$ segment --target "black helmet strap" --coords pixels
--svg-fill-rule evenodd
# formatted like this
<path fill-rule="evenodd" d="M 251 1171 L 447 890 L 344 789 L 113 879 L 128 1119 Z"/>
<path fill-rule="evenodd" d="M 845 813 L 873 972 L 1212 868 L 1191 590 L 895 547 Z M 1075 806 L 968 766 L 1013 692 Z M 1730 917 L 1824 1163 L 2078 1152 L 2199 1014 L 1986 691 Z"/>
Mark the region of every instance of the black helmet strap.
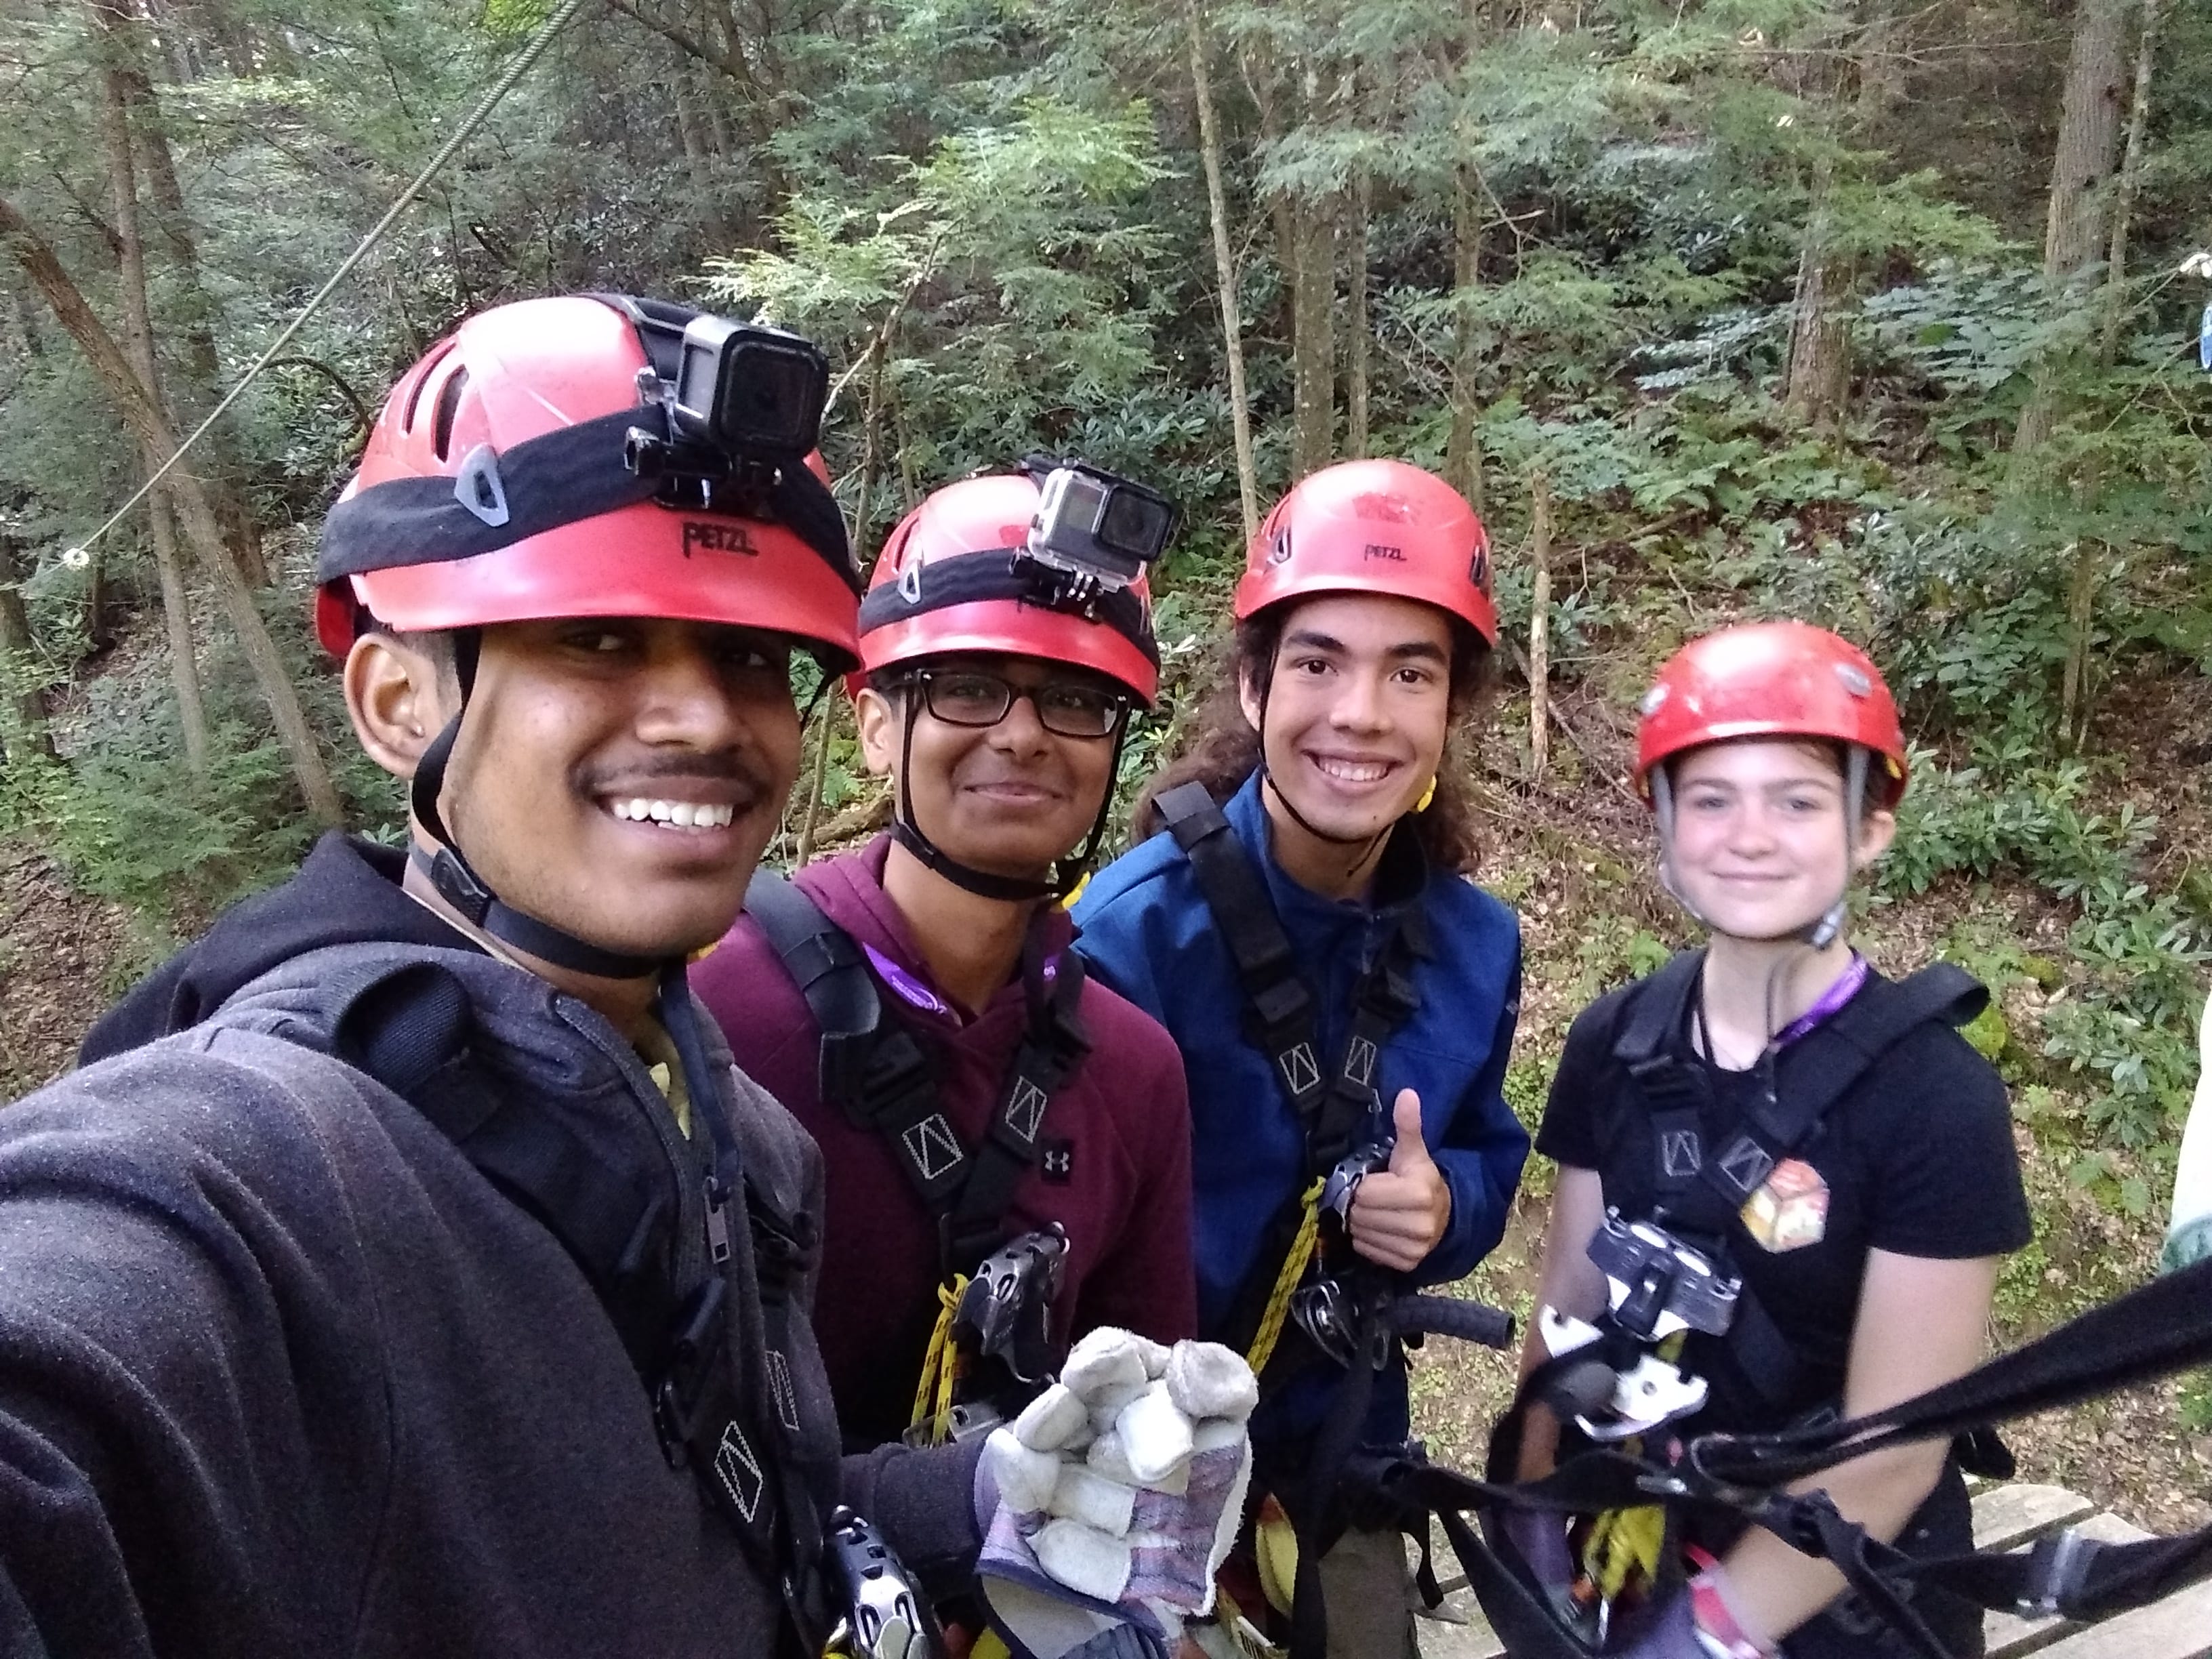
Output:
<path fill-rule="evenodd" d="M 419 845 L 410 848 L 410 862 L 428 878 L 435 892 L 471 925 L 492 938 L 537 958 L 576 972 L 611 979 L 639 978 L 665 971 L 671 959 L 614 951 L 601 947 L 506 904 L 471 865 L 442 817 L 439 804 L 449 764 L 473 689 L 481 647 L 481 629 L 453 630 L 455 665 L 462 705 L 432 740 L 418 761 L 410 785 L 410 803 L 416 823 L 441 844 L 434 855 Z"/>

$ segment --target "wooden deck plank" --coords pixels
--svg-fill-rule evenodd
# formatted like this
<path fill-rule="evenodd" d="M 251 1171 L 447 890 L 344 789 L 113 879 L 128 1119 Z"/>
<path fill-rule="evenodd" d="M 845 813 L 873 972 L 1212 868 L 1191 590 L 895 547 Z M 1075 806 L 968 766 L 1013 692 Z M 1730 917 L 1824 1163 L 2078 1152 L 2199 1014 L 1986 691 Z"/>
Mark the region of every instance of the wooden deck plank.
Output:
<path fill-rule="evenodd" d="M 2058 1528 L 2090 1516 L 2095 1507 L 2087 1499 L 2057 1486 L 2017 1483 L 1990 1487 L 1973 1498 L 1973 1538 L 1977 1548 L 2008 1549 Z"/>
<path fill-rule="evenodd" d="M 2203 1659 L 2212 1653 L 2212 1583 L 2198 1583 L 2148 1607 L 2136 1609 L 2072 1632 L 2040 1652 L 2040 1659 Z"/>

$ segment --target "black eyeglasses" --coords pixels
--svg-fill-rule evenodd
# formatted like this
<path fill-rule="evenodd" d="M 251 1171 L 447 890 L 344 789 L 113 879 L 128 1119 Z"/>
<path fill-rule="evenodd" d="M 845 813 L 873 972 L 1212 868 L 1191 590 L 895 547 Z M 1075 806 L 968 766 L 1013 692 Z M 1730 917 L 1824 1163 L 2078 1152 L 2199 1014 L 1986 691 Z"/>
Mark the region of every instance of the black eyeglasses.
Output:
<path fill-rule="evenodd" d="M 1046 731 L 1068 737 L 1092 738 L 1110 736 L 1120 728 L 1132 702 L 1127 695 L 1092 684 L 1077 681 L 1052 681 L 1019 688 L 1000 676 L 978 671 L 922 671 L 909 677 L 931 715 L 945 724 L 970 728 L 988 728 L 1006 718 L 1017 697 L 1028 698 Z"/>

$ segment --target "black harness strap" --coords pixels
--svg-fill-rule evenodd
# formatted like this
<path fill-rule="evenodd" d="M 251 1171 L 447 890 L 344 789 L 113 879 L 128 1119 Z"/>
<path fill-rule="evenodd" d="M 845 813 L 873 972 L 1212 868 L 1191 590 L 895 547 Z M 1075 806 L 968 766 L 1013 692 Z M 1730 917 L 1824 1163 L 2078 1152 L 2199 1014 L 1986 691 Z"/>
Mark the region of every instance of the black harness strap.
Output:
<path fill-rule="evenodd" d="M 805 1256 L 804 1224 L 781 1218 L 747 1181 L 743 1185 L 744 1218 L 754 1238 L 769 1388 L 747 1391 L 731 1350 L 726 1211 L 735 1197 L 720 1170 L 706 1177 L 710 1259 L 704 1279 L 678 1304 L 672 1279 L 674 1219 L 665 1195 L 636 1171 L 611 1166 L 565 1126 L 473 1057 L 471 1002 L 458 979 L 433 962 L 397 960 L 374 966 L 336 988 L 331 1050 L 413 1105 L 504 1196 L 542 1225 L 574 1261 L 601 1303 L 652 1402 L 653 1419 L 672 1462 L 690 1464 L 702 1492 L 731 1525 L 765 1581 L 778 1587 L 803 1638 L 822 1623 L 815 1558 L 820 1529 L 798 1471 L 799 1416 L 782 1358 L 791 1351 L 792 1289 Z M 708 1077 L 695 1033 L 678 1020 L 670 1028 L 690 1079 Z"/>
<path fill-rule="evenodd" d="M 1349 1028 L 1334 1066 L 1325 1072 L 1320 1064 L 1316 1000 L 1298 970 L 1295 951 L 1267 893 L 1263 877 L 1203 785 L 1193 781 L 1163 793 L 1154 803 L 1184 855 L 1236 968 L 1245 1000 L 1245 1030 L 1267 1055 L 1305 1139 L 1304 1184 L 1327 1175 L 1357 1144 L 1379 1108 L 1374 1071 L 1383 1042 L 1419 1006 L 1415 966 L 1431 954 L 1425 915 L 1418 905 L 1403 906 L 1373 965 L 1355 991 Z M 1301 1230 L 1304 1190 L 1291 1194 L 1268 1224 L 1253 1274 L 1237 1296 L 1220 1340 L 1242 1352 L 1250 1348 L 1279 1271 Z"/>
<path fill-rule="evenodd" d="M 890 1014 L 861 948 L 794 884 L 770 872 L 760 871 L 749 885 L 745 907 L 798 985 L 821 1032 L 820 1092 L 858 1126 L 880 1135 L 939 1228 L 944 1272 L 967 1272 L 1004 1242 L 1005 1217 L 1024 1174 L 1038 1161 L 1049 1103 L 1090 1051 L 1079 1013 L 1085 970 L 1077 952 L 1062 951 L 1048 981 L 1036 930 L 1024 941 L 1023 968 L 1030 1017 L 1003 1083 L 989 1132 L 971 1153 L 941 1108 L 935 1074 L 921 1046 L 901 1021 Z"/>
<path fill-rule="evenodd" d="M 1923 1023 L 1966 1024 L 1988 1002 L 1987 989 L 1954 964 L 1938 962 L 1899 982 L 1870 977 L 1841 1009 L 1790 1045 L 1791 1085 L 1785 1092 L 1775 1087 L 1776 1055 L 1771 1048 L 1759 1062 L 1763 1087 L 1747 1121 L 1727 1126 L 1713 1122 L 1714 1094 L 1705 1066 L 1681 1053 L 1680 1045 L 1705 959 L 1702 949 L 1679 952 L 1632 993 L 1612 1051 L 1637 1095 L 1647 1123 L 1658 1221 L 1691 1235 L 1731 1273 L 1731 1226 L 1747 1202 L 1778 1164 L 1808 1144 L 1827 1114 L 1886 1050 Z M 1790 1406 L 1805 1379 L 1803 1364 L 1758 1297 L 1746 1285 L 1724 1344 L 1735 1371 L 1767 1405 Z"/>

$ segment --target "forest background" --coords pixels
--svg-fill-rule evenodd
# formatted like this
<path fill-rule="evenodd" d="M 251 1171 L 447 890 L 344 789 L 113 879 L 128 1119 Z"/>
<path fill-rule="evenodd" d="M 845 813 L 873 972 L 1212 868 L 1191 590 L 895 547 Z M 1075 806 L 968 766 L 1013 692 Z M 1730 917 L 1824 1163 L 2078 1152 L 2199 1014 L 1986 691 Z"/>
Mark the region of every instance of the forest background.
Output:
<path fill-rule="evenodd" d="M 2154 1255 L 2212 953 L 2210 379 L 2196 364 L 2197 319 L 2212 285 L 2212 0 L 0 0 L 0 1085 L 15 1093 L 58 1070 L 98 1006 L 228 901 L 281 877 L 324 824 L 398 834 L 398 795 L 358 755 L 306 624 L 314 532 L 390 380 L 463 313 L 513 296 L 585 288 L 659 293 L 759 316 L 819 340 L 841 375 L 824 447 L 863 554 L 930 487 L 1036 449 L 1076 453 L 1165 486 L 1188 517 L 1158 585 L 1168 690 L 1130 751 L 1125 788 L 1155 762 L 1203 680 L 1254 516 L 1296 477 L 1340 456 L 1395 454 L 1446 472 L 1491 525 L 1508 644 L 1506 690 L 1471 750 L 1490 842 L 1483 878 L 1523 915 L 1530 981 L 1510 1095 L 1532 1121 L 1571 1013 L 1687 935 L 1650 878 L 1646 820 L 1624 782 L 1639 695 L 1683 637 L 1741 617 L 1806 616 L 1867 644 L 1901 696 L 1917 750 L 1901 831 L 1859 924 L 1885 967 L 1956 959 L 1999 994 L 1972 1035 L 2012 1084 L 2038 1234 L 2004 1274 L 1998 1337 L 2009 1342 L 2143 1277 Z M 2150 1522 L 2208 1517 L 2212 1389 L 2189 1380 L 2033 1425 L 2023 1462 Z M 88 539 L 292 318 L 529 40 L 555 23 L 549 49 L 245 396 L 112 534 Z M 777 857 L 797 860 L 866 832 L 883 810 L 830 702 Z M 1445 1455 L 1471 1455 L 1503 1382 L 1488 1360 L 1426 1363 L 1422 1425 Z M 1551 1176 L 1537 1168 L 1509 1243 L 1468 1290 L 1526 1309 L 1531 1242 Z"/>

